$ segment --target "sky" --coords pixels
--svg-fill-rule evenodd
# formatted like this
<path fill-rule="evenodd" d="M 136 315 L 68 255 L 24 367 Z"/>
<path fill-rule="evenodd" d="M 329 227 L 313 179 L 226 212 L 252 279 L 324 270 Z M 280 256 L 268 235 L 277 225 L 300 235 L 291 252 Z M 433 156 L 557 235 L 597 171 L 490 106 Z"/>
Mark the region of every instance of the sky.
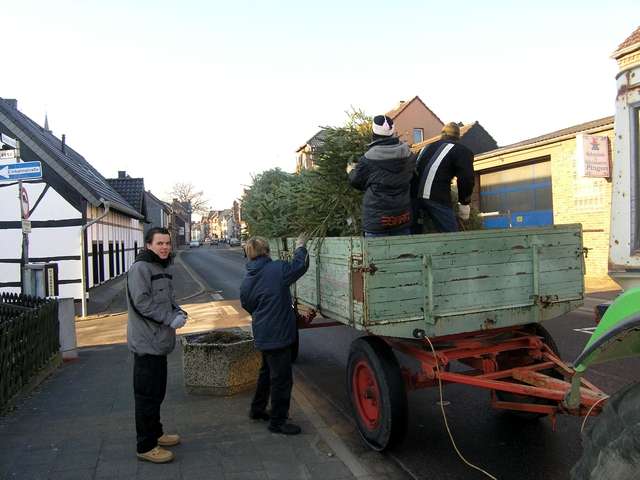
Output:
<path fill-rule="evenodd" d="M 257 173 L 276 166 L 288 171 L 295 170 L 295 150 L 317 132 L 319 126 L 341 125 L 352 106 L 374 116 L 418 95 L 444 121 L 480 122 L 501 146 L 614 114 L 616 63 L 609 56 L 640 24 L 637 1 L 460 1 L 316 1 L 76 0 L 0 0 L 0 98 L 16 98 L 20 110 L 42 125 L 46 112 L 51 129 L 109 179 L 123 169 L 133 177 L 145 177 L 145 187 L 166 200 L 174 182 L 190 182 L 205 193 L 213 209 L 229 208 Z"/>

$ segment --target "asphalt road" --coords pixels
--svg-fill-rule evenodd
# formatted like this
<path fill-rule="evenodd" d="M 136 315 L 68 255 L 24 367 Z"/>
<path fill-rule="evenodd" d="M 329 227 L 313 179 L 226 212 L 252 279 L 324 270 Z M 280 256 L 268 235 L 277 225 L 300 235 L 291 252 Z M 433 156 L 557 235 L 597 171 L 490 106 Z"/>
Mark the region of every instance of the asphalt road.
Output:
<path fill-rule="evenodd" d="M 185 250 L 181 253 L 183 261 L 205 280 L 210 291 L 219 294 L 222 298 L 230 300 L 239 298 L 239 289 L 241 281 L 245 274 L 245 260 L 242 249 L 238 247 L 231 248 L 225 245 L 215 247 L 204 246 Z"/>
<path fill-rule="evenodd" d="M 571 468 L 581 454 L 580 426 L 583 418 L 559 416 L 555 433 L 548 419 L 529 422 L 518 420 L 507 413 L 490 409 L 488 392 L 482 390 L 458 385 L 447 385 L 444 390 L 445 408 L 450 428 L 457 446 L 467 459 L 500 479 L 537 480 L 567 479 Z M 409 393 L 410 423 L 406 441 L 390 455 L 416 479 L 465 480 L 483 479 L 487 477 L 465 465 L 456 455 L 444 425 L 440 408 L 438 388 Z M 345 385 L 345 367 L 351 342 L 359 334 L 347 326 L 301 331 L 300 355 L 296 364 L 305 379 L 315 385 L 337 409 L 350 416 L 350 407 Z M 244 274 L 244 258 L 238 249 L 206 249 L 202 248 L 188 253 L 184 258 L 209 284 L 212 290 L 221 290 L 225 299 L 237 298 L 239 284 Z M 589 297 L 584 307 L 572 313 L 545 323 L 557 344 L 563 359 L 570 362 L 575 359 L 589 338 L 589 328 L 594 326 L 592 308 L 601 300 L 597 297 Z M 640 360 L 632 359 L 592 368 L 587 377 L 606 392 L 611 393 L 629 383 L 638 381 L 640 374 Z"/>

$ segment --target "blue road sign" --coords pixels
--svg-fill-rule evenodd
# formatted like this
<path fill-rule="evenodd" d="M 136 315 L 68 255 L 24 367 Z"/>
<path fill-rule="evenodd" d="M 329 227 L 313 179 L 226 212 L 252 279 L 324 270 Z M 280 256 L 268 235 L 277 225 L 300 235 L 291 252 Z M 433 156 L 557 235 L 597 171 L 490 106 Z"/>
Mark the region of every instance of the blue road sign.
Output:
<path fill-rule="evenodd" d="M 8 182 L 22 180 L 37 180 L 42 178 L 42 171 L 41 162 L 37 161 L 25 162 L 10 164 L 0 164 L 0 182 Z"/>

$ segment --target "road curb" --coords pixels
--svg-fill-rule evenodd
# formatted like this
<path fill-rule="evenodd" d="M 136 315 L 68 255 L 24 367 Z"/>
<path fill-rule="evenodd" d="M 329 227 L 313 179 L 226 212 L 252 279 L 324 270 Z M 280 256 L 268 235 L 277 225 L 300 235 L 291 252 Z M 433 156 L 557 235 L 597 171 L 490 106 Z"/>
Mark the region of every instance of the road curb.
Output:
<path fill-rule="evenodd" d="M 103 318 L 111 317 L 120 315 L 128 313 L 125 311 L 127 310 L 120 312 L 103 312 L 98 314 L 94 314 L 89 316 L 84 317 L 80 316 L 76 316 L 75 319 L 76 323 L 95 320 Z"/>
<path fill-rule="evenodd" d="M 179 301 L 184 301 L 190 299 L 199 295 L 206 292 L 207 288 L 205 284 L 203 279 L 181 258 L 183 254 L 183 251 L 178 251 L 175 258 L 183 267 L 200 288 L 197 292 L 181 298 L 177 299 Z"/>
<path fill-rule="evenodd" d="M 305 385 L 302 389 L 294 383 L 294 398 L 298 401 L 296 394 L 303 389 L 308 391 L 304 398 L 309 406 L 313 414 L 317 415 L 324 426 L 329 430 L 331 435 L 337 439 L 344 447 L 347 451 L 348 458 L 353 458 L 366 473 L 359 476 L 352 472 L 359 480 L 368 480 L 372 478 L 378 478 L 376 473 L 370 471 L 349 449 L 344 442 L 324 421 L 321 415 L 308 399 L 308 395 L 317 393 L 322 402 L 325 402 L 334 413 L 340 416 L 350 423 L 354 423 L 351 417 L 342 407 L 336 403 L 316 386 L 306 375 L 300 368 L 294 367 L 296 375 L 296 381 L 301 380 L 300 384 Z M 397 456 L 390 452 L 386 452 L 385 455 L 390 463 L 392 463 L 405 475 L 409 478 L 414 480 L 418 480 L 419 477 L 404 464 Z M 344 459 L 340 458 L 345 464 L 349 469 L 349 465 Z M 300 404 L 301 409 L 309 416 L 303 406 Z M 328 444 L 333 447 L 332 443 L 323 437 Z M 320 433 L 322 436 L 322 432 L 319 428 Z M 336 451 L 337 456 L 339 451 Z"/>
<path fill-rule="evenodd" d="M 338 459 L 342 461 L 352 474 L 357 478 L 368 478 L 371 474 L 367 469 L 349 449 L 346 445 L 333 431 L 324 421 L 321 416 L 302 391 L 298 386 L 294 384 L 293 393 L 293 398 L 317 431 L 320 436 L 335 453 Z"/>

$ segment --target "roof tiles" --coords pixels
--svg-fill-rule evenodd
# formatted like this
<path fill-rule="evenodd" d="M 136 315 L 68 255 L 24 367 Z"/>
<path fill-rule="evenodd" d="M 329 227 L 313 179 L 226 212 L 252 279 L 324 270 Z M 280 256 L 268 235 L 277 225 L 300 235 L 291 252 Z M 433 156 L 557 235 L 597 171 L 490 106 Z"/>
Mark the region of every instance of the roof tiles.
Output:
<path fill-rule="evenodd" d="M 22 142 L 30 140 L 43 149 L 53 162 L 41 157 L 42 162 L 49 163 L 51 168 L 60 173 L 60 169 L 67 173 L 63 177 L 71 186 L 80 191 L 86 190 L 91 198 L 86 198 L 97 207 L 101 199 L 109 201 L 114 209 L 138 218 L 142 217 L 117 191 L 113 189 L 102 175 L 81 155 L 66 144 L 64 146 L 64 152 L 62 141 L 56 137 L 49 131 L 43 128 L 27 116 L 15 108 L 8 102 L 0 97 L 0 113 L 7 117 L 18 127 L 18 131 L 12 133 Z"/>
<path fill-rule="evenodd" d="M 114 179 L 107 179 L 107 182 L 132 206 L 140 213 L 144 215 L 146 213 L 143 211 L 144 203 L 144 178 L 116 178 Z"/>
<path fill-rule="evenodd" d="M 616 51 L 616 53 L 621 51 L 636 44 L 640 44 L 640 25 L 632 34 L 619 45 Z M 615 52 L 614 55 L 615 57 Z"/>

